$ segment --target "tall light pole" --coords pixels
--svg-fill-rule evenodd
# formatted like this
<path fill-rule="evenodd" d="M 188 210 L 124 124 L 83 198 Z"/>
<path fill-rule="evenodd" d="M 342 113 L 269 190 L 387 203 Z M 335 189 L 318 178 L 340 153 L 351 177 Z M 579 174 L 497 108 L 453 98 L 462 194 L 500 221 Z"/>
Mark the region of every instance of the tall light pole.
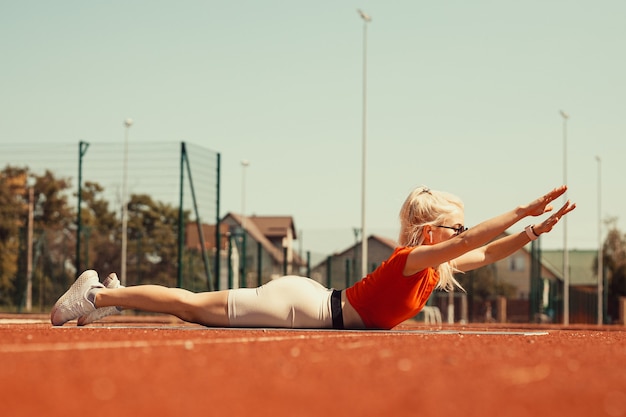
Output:
<path fill-rule="evenodd" d="M 28 189 L 28 217 L 27 240 L 27 256 L 26 275 L 27 279 L 26 296 L 26 312 L 32 312 L 32 280 L 33 258 L 33 240 L 34 206 L 35 202 L 34 197 L 35 178 L 28 176 L 26 186 Z"/>
<path fill-rule="evenodd" d="M 242 217 L 241 226 L 244 232 L 245 230 L 245 224 L 246 218 L 245 214 L 246 192 L 246 174 L 247 168 L 250 164 L 249 160 L 241 160 L 242 171 L 241 204 L 241 215 Z"/>
<path fill-rule="evenodd" d="M 563 268 L 564 294 L 563 299 L 563 325 L 569 325 L 569 288 L 570 284 L 569 279 L 569 257 L 567 241 L 567 215 L 563 219 Z M 570 116 L 562 110 L 559 112 L 563 119 L 563 184 L 567 186 L 567 123 Z M 562 196 L 565 203 L 567 200 L 567 190 Z"/>
<path fill-rule="evenodd" d="M 598 173 L 597 176 L 598 185 L 597 183 L 598 225 L 598 259 L 597 274 L 598 278 L 597 287 L 597 325 L 603 325 L 603 253 L 601 207 L 601 158 L 596 155 Z"/>
<path fill-rule="evenodd" d="M 247 168 L 251 163 L 245 159 L 241 161 L 242 171 L 242 191 L 241 205 L 242 203 L 241 214 L 242 218 L 241 223 L 241 260 L 240 264 L 241 272 L 239 276 L 239 286 L 247 286 L 247 280 L 246 263 L 247 259 L 246 248 L 247 244 L 246 239 L 246 216 L 245 212 L 246 190 L 246 174 Z"/>
<path fill-rule="evenodd" d="M 362 171 L 361 214 L 361 227 L 362 253 L 361 272 L 362 276 L 366 276 L 368 269 L 368 247 L 366 227 L 366 161 L 367 113 L 367 33 L 368 23 L 371 22 L 371 17 L 359 9 L 357 11 L 364 22 L 363 29 L 363 88 L 362 119 Z"/>
<path fill-rule="evenodd" d="M 128 144 L 129 130 L 133 123 L 132 119 L 128 118 L 124 121 L 125 131 L 124 149 L 123 160 L 123 171 L 122 194 L 122 245 L 121 256 L 120 279 L 121 286 L 126 286 L 126 275 L 127 253 L 127 225 L 128 221 L 127 192 L 127 173 L 128 151 Z"/>

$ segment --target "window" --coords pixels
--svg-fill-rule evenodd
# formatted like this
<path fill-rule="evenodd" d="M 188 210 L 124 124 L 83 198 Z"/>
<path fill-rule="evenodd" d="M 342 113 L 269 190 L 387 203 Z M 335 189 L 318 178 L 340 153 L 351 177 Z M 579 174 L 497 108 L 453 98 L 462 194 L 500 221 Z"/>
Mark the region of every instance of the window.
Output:
<path fill-rule="evenodd" d="M 509 257 L 509 270 L 512 271 L 524 271 L 525 269 L 525 258 L 522 256 L 514 256 L 516 255 Z"/>

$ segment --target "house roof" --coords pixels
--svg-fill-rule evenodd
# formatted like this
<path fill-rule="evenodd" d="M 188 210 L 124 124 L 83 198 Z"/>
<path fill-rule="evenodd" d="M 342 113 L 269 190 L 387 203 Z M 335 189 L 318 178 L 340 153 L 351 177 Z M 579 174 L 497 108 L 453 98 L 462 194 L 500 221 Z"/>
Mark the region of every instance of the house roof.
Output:
<path fill-rule="evenodd" d="M 597 278 L 594 269 L 594 263 L 598 252 L 594 250 L 572 250 L 569 252 L 570 274 L 570 284 L 578 286 L 592 285 L 597 283 Z M 562 250 L 545 250 L 541 249 L 541 262 L 543 267 L 549 270 L 552 274 L 560 280 L 563 280 L 562 256 L 563 254 Z M 370 235 L 368 242 L 375 239 L 394 250 L 398 245 L 394 240 L 380 236 Z M 344 250 L 335 254 L 334 256 L 341 256 L 352 251 L 355 246 L 360 246 L 360 242 L 350 246 Z M 530 246 L 525 246 L 519 249 L 530 255 L 529 250 Z M 505 232 L 496 238 L 501 238 L 510 234 Z"/>
<path fill-rule="evenodd" d="M 368 244 L 374 241 L 378 241 L 383 245 L 389 247 L 393 252 L 398 245 L 396 241 L 392 239 L 378 235 L 370 235 L 368 238 Z M 361 246 L 362 242 L 360 241 L 353 244 L 340 252 L 337 252 L 332 255 L 334 257 L 341 257 L 352 254 L 356 247 L 357 248 Z M 326 263 L 326 258 L 317 263 L 312 269 L 320 268 L 319 266 Z"/>
<path fill-rule="evenodd" d="M 568 250 L 569 268 L 570 275 L 569 277 L 571 285 L 593 285 L 597 283 L 597 274 L 594 265 L 597 255 L 597 250 Z M 543 262 L 550 264 L 562 280 L 563 272 L 563 250 L 542 250 L 541 253 Z"/>
<path fill-rule="evenodd" d="M 274 245 L 267 237 L 286 237 L 288 228 L 291 228 L 295 238 L 294 225 L 292 217 L 280 216 L 255 216 L 249 217 L 245 216 L 245 230 L 255 241 L 260 243 L 265 251 L 271 255 L 277 262 L 282 262 L 284 257 L 282 250 Z M 229 212 L 222 218 L 222 222 L 229 217 L 236 223 L 241 225 L 243 218 L 240 214 Z M 295 263 L 302 265 L 303 261 L 295 251 L 293 253 L 293 259 Z M 270 231 L 269 235 L 264 234 L 264 230 Z"/>
<path fill-rule="evenodd" d="M 267 237 L 283 237 L 287 236 L 287 230 L 291 229 L 291 234 L 294 240 L 298 238 L 297 237 L 293 219 L 291 216 L 258 216 L 254 215 L 252 216 L 247 216 L 246 220 L 253 222 L 260 232 Z"/>
<path fill-rule="evenodd" d="M 368 243 L 374 240 L 379 242 L 393 250 L 398 246 L 396 241 L 379 235 L 370 235 L 368 238 Z M 341 256 L 351 252 L 357 247 L 360 247 L 361 243 L 360 241 L 356 243 L 339 253 L 335 254 L 335 256 Z"/>
<path fill-rule="evenodd" d="M 196 222 L 193 223 L 187 223 L 185 229 L 185 246 L 188 248 L 194 248 L 199 250 L 201 246 L 199 232 Z M 215 225 L 202 224 L 202 231 L 204 239 L 205 248 L 210 249 L 214 248 L 219 245 L 216 245 Z M 226 247 L 227 241 L 226 234 L 228 231 L 228 226 L 222 224 L 220 227 L 221 241 L 219 246 L 222 248 Z"/>

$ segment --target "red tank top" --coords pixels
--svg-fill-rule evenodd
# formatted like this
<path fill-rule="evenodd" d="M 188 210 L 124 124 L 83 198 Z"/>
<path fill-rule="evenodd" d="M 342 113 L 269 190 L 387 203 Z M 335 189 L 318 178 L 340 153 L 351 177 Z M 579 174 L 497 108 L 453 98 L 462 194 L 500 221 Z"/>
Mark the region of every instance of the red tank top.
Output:
<path fill-rule="evenodd" d="M 439 280 L 438 272 L 433 268 L 428 268 L 409 276 L 404 276 L 403 272 L 407 258 L 412 249 L 411 247 L 400 247 L 395 250 L 393 254 L 374 271 L 346 290 L 346 296 L 368 328 L 390 329 L 419 313 L 424 306 Z"/>

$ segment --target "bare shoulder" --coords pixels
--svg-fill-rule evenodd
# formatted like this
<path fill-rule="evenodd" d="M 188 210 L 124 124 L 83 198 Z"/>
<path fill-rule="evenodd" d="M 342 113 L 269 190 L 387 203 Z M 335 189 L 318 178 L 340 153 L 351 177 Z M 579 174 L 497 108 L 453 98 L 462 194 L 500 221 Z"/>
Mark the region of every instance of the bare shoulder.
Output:
<path fill-rule="evenodd" d="M 403 270 L 403 276 L 410 276 L 429 267 L 434 266 L 431 265 L 429 253 L 432 252 L 431 246 L 416 246 L 411 249 L 406 258 L 405 264 Z"/>

